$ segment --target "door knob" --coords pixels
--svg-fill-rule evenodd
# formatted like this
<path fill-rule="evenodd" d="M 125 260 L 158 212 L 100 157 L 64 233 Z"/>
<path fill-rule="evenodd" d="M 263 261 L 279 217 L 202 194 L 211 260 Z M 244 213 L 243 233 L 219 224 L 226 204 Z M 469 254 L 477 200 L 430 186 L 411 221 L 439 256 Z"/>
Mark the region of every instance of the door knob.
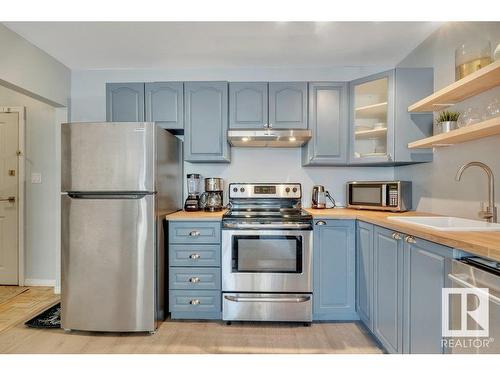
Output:
<path fill-rule="evenodd" d="M 195 253 L 193 255 L 192 253 L 189 257 L 190 259 L 195 260 L 199 259 L 200 257 L 200 255 Z"/>
<path fill-rule="evenodd" d="M 198 283 L 200 281 L 199 277 L 192 277 L 188 280 L 192 283 Z"/>
<path fill-rule="evenodd" d="M 402 238 L 401 234 L 395 232 L 392 234 L 392 238 L 396 240 L 401 240 Z"/>
<path fill-rule="evenodd" d="M 192 305 L 196 305 L 200 304 L 200 301 L 197 299 L 193 299 L 195 300 L 191 300 L 190 303 Z"/>
<path fill-rule="evenodd" d="M 191 231 L 189 234 L 189 236 L 196 237 L 200 235 L 200 232 L 195 230 L 196 231 Z"/>
<path fill-rule="evenodd" d="M 416 244 L 417 242 L 413 236 L 406 236 L 405 239 L 406 242 L 412 244 Z"/>
<path fill-rule="evenodd" d="M 320 221 L 316 222 L 316 225 L 326 225 L 326 222 L 324 221 Z"/>

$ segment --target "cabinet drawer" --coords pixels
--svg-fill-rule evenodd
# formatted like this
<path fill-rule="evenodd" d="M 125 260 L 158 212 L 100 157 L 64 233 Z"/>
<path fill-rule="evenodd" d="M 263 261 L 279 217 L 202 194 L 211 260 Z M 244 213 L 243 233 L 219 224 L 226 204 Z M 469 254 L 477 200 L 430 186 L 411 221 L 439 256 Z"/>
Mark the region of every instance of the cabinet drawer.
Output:
<path fill-rule="evenodd" d="M 221 272 L 220 268 L 213 268 L 175 267 L 170 267 L 169 272 L 169 289 L 197 289 L 208 290 L 221 289 Z"/>
<path fill-rule="evenodd" d="M 221 231 L 221 222 L 169 222 L 169 243 L 185 243 L 187 244 L 194 243 L 206 243 L 204 244 L 220 243 Z"/>
<path fill-rule="evenodd" d="M 191 290 L 170 290 L 169 295 L 169 305 L 172 319 L 221 319 L 221 292 L 217 291 L 199 290 L 201 291 Z"/>
<path fill-rule="evenodd" d="M 221 249 L 220 245 L 201 245 L 182 244 L 178 245 L 169 245 L 169 266 L 178 266 L 213 267 L 220 267 L 221 263 Z"/>

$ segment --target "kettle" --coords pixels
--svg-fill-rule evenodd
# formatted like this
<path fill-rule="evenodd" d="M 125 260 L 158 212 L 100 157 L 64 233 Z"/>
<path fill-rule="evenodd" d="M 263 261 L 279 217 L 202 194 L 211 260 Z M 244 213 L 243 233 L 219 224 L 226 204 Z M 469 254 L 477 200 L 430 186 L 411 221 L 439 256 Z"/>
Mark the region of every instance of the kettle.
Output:
<path fill-rule="evenodd" d="M 313 185 L 312 196 L 312 202 L 311 207 L 317 209 L 322 209 L 326 208 L 326 198 L 327 198 L 331 201 L 333 205 L 332 208 L 336 206 L 336 202 L 335 201 L 331 196 L 329 192 L 324 189 L 326 188 L 322 185 L 315 185 L 314 187 Z"/>

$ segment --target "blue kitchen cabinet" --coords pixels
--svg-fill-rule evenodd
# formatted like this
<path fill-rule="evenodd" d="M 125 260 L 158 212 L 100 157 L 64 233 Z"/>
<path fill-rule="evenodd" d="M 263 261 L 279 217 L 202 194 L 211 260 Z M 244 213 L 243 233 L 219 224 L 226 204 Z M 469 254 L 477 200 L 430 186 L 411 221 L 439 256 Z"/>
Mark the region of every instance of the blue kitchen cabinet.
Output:
<path fill-rule="evenodd" d="M 409 149 L 407 143 L 430 136 L 433 132 L 433 116 L 429 113 L 408 113 L 408 106 L 433 92 L 433 70 L 429 68 L 398 68 L 366 77 L 350 82 L 349 87 L 350 96 L 349 123 L 349 164 L 364 165 L 381 165 L 408 164 L 432 161 L 432 149 Z"/>
<path fill-rule="evenodd" d="M 327 165 L 343 165 L 347 163 L 348 125 L 348 96 L 347 84 L 342 82 L 311 82 L 309 85 L 309 101 L 308 105 L 309 117 L 309 128 L 312 133 L 312 138 L 302 149 L 302 166 Z"/>
<path fill-rule="evenodd" d="M 373 303 L 373 333 L 389 353 L 403 353 L 403 288 L 403 235 L 382 227 L 375 226 L 373 242 L 374 246 L 374 280 Z"/>
<path fill-rule="evenodd" d="M 357 293 L 356 304 L 358 313 L 361 321 L 371 330 L 373 330 L 373 300 L 374 282 L 373 278 L 374 264 L 374 248 L 373 244 L 374 234 L 374 225 L 359 221 L 358 220 L 356 228 L 356 281 Z"/>
<path fill-rule="evenodd" d="M 168 280 L 169 311 L 172 319 L 198 319 L 202 320 L 221 319 L 222 315 L 221 300 L 222 296 L 221 289 L 221 270 L 220 266 L 221 252 L 221 223 L 208 221 L 170 221 L 168 225 L 168 242 L 169 275 Z"/>
<path fill-rule="evenodd" d="M 404 326 L 404 353 L 416 353 L 439 354 L 444 352 L 441 344 L 442 320 L 441 298 L 442 290 L 445 286 L 446 273 L 445 268 L 446 258 L 453 258 L 453 249 L 442 245 L 405 235 L 404 252 Z"/>
<path fill-rule="evenodd" d="M 308 124 L 307 118 L 308 96 L 307 94 L 308 90 L 307 82 L 269 82 L 269 124 L 272 128 L 279 129 L 308 129 Z"/>
<path fill-rule="evenodd" d="M 184 84 L 185 116 L 184 157 L 185 161 L 192 162 L 230 162 L 230 147 L 227 141 L 228 119 L 228 86 L 227 82 L 188 82 Z"/>
<path fill-rule="evenodd" d="M 154 82 L 145 84 L 145 120 L 155 122 L 163 128 L 171 130 L 180 130 L 184 129 L 184 101 L 183 82 Z"/>
<path fill-rule="evenodd" d="M 137 83 L 106 83 L 106 121 L 111 122 L 139 122 L 144 121 L 144 83 Z"/>
<path fill-rule="evenodd" d="M 351 320 L 358 319 L 355 309 L 355 220 L 314 220 L 313 244 L 313 320 Z"/>
<path fill-rule="evenodd" d="M 263 129 L 267 127 L 268 121 L 268 82 L 231 82 L 229 85 L 229 129 Z"/>

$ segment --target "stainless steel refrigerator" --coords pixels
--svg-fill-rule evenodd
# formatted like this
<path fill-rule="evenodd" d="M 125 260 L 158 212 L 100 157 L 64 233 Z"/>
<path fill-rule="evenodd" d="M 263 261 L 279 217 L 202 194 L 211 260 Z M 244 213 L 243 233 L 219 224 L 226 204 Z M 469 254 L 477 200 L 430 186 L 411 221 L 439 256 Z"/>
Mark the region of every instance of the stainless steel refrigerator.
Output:
<path fill-rule="evenodd" d="M 182 143 L 174 136 L 152 123 L 126 123 L 72 123 L 62 124 L 61 135 L 62 172 L 61 181 L 62 228 L 61 247 L 62 272 L 61 293 L 62 308 L 61 315 L 62 328 L 66 330 L 104 331 L 116 332 L 155 331 L 157 321 L 165 317 L 165 254 L 162 221 L 163 215 L 182 208 Z"/>

